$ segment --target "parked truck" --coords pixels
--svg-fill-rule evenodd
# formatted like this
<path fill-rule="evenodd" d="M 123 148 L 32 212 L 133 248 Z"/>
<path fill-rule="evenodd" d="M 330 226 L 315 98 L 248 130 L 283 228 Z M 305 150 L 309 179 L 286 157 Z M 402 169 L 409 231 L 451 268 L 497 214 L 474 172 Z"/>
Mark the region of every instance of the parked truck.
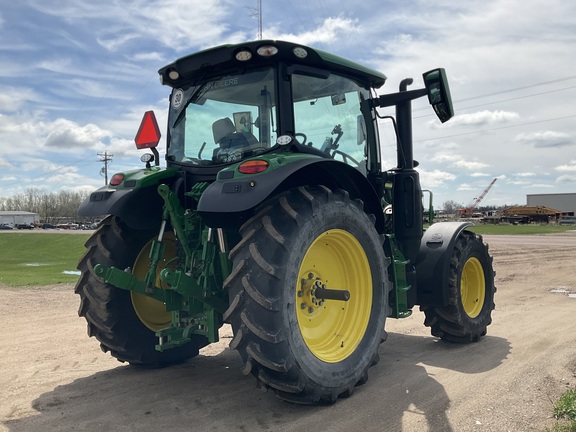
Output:
<path fill-rule="evenodd" d="M 433 336 L 455 343 L 477 342 L 486 333 L 494 306 L 494 273 L 488 248 L 480 236 L 469 231 L 470 222 L 443 222 L 424 227 L 423 195 L 413 154 L 411 101 L 425 96 L 442 123 L 454 115 L 445 69 L 434 69 L 423 74 L 424 87 L 409 91 L 412 79 L 403 79 L 398 92 L 377 95 L 387 76 L 377 71 L 332 54 L 297 43 L 261 40 L 239 44 L 218 46 L 179 59 L 159 70 L 161 83 L 171 88 L 166 134 L 165 166 L 161 166 L 157 145 L 161 132 L 153 112 L 147 112 L 136 137 L 136 147 L 151 149 L 142 156 L 143 168 L 115 174 L 108 185 L 92 193 L 79 209 L 81 216 L 107 215 L 86 244 L 87 252 L 78 264 L 81 275 L 75 289 L 81 300 L 79 314 L 88 322 L 88 333 L 99 341 L 103 350 L 121 361 L 137 365 L 159 366 L 184 361 L 198 355 L 200 349 L 219 340 L 219 329 L 228 322 L 234 334 L 229 347 L 239 353 L 243 363 L 242 372 L 283 399 L 297 403 L 326 404 L 349 395 L 368 379 L 368 369 L 379 361 L 379 351 L 385 354 L 386 318 L 408 318 L 416 305 L 420 307 Z M 397 146 L 397 166 L 383 170 L 378 126 L 383 117 L 395 126 Z M 394 106 L 395 116 L 384 116 L 379 109 Z"/>

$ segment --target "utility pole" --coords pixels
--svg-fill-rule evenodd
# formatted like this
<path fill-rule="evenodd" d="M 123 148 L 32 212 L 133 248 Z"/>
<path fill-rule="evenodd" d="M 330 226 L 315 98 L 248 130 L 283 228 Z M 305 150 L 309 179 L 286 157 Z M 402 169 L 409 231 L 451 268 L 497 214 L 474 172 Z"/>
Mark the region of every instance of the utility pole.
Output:
<path fill-rule="evenodd" d="M 104 167 L 101 169 L 100 173 L 104 175 L 105 181 L 105 185 L 109 184 L 108 183 L 108 162 L 111 162 L 113 154 L 108 154 L 106 150 L 104 153 L 99 153 L 97 154 L 101 159 L 99 161 L 104 163 Z"/>

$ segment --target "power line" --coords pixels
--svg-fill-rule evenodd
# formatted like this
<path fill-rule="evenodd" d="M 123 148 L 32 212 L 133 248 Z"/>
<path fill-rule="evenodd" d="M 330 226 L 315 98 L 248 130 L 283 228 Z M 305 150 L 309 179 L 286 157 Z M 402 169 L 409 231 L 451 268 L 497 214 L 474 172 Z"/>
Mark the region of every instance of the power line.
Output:
<path fill-rule="evenodd" d="M 438 137 L 432 138 L 435 140 L 455 137 L 475 134 L 513 128 L 523 126 L 527 126 L 540 123 L 559 120 L 576 117 L 576 114 L 566 116 L 534 121 L 530 122 L 512 125 L 505 126 L 489 129 L 479 130 L 450 135 L 442 136 L 443 137 Z M 414 140 L 414 142 L 421 142 L 430 140 L 430 138 L 428 139 Z"/>
<path fill-rule="evenodd" d="M 479 108 L 484 106 L 498 104 L 517 100 L 527 98 L 544 95 L 552 93 L 559 92 L 576 88 L 576 86 L 570 86 L 544 92 L 536 93 L 528 95 L 505 99 L 492 102 L 488 102 L 483 104 L 475 105 L 464 107 L 458 107 L 458 111 L 471 109 L 475 108 Z M 433 116 L 436 114 L 431 113 L 426 115 L 416 116 L 412 117 L 415 119 Z M 429 106 L 425 106 L 414 109 L 413 111 L 418 111 L 425 110 L 429 111 Z"/>
<path fill-rule="evenodd" d="M 481 98 L 488 97 L 516 91 L 529 89 L 540 86 L 556 83 L 564 81 L 576 79 L 576 74 L 571 76 L 542 82 L 514 88 L 481 95 L 458 100 L 455 101 L 455 103 L 459 103 L 468 101 L 472 100 L 476 100 Z"/>
<path fill-rule="evenodd" d="M 528 86 L 524 86 L 485 94 L 452 101 L 455 105 L 463 102 L 472 101 L 484 98 L 512 92 L 546 85 L 569 80 L 576 79 L 576 75 L 572 76 L 548 81 L 533 84 Z M 485 105 L 510 101 L 529 97 L 538 96 L 550 93 L 576 88 L 576 86 L 570 86 L 568 87 L 564 87 L 559 89 L 551 90 L 544 92 L 538 93 L 506 99 L 495 102 L 489 102 L 484 104 L 462 108 L 460 109 L 465 109 L 479 107 Z M 428 104 L 420 107 L 414 108 L 413 111 L 429 110 Z"/>

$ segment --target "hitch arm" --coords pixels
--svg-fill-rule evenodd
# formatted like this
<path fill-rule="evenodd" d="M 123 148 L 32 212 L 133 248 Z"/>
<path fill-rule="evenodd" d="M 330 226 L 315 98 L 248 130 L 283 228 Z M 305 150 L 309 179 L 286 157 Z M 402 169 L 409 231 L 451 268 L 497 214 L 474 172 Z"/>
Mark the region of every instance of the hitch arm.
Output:
<path fill-rule="evenodd" d="M 118 288 L 143 294 L 163 303 L 167 303 L 167 296 L 170 291 L 156 288 L 155 286 L 149 287 L 145 281 L 141 281 L 135 278 L 130 272 L 121 270 L 114 267 L 106 267 L 100 264 L 94 266 L 94 273 L 106 283 L 114 286 Z"/>

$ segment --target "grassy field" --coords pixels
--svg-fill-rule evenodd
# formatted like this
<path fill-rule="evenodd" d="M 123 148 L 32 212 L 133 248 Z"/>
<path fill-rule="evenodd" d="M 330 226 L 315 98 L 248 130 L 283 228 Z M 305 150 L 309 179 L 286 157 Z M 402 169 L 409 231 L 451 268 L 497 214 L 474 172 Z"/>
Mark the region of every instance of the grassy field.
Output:
<path fill-rule="evenodd" d="M 75 282 L 78 278 L 76 265 L 85 252 L 84 244 L 90 234 L 34 233 L 0 232 L 0 284 L 15 287 L 46 285 Z"/>
<path fill-rule="evenodd" d="M 487 224 L 479 224 L 469 229 L 479 234 L 504 235 L 536 235 L 555 234 L 576 231 L 576 226 L 544 225 L 519 225 L 501 224 L 497 225 Z"/>
<path fill-rule="evenodd" d="M 24 233 L 12 232 L 0 232 L 0 284 L 15 287 L 33 286 L 75 282 L 77 280 L 76 265 L 85 252 L 84 244 L 90 234 L 78 233 L 61 233 L 29 232 Z M 476 225 L 470 229 L 479 234 L 512 235 L 540 235 L 561 233 L 576 230 L 576 226 L 538 225 Z"/>

